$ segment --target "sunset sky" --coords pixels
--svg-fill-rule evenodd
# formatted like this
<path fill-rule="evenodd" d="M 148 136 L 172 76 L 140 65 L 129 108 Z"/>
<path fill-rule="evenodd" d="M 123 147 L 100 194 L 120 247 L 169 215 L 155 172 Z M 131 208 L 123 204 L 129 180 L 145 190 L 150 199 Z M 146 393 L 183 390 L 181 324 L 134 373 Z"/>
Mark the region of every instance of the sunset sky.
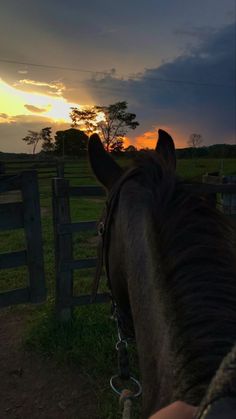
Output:
<path fill-rule="evenodd" d="M 185 146 L 190 134 L 194 132 L 202 134 L 205 145 L 216 143 L 235 143 L 236 121 L 235 77 L 236 35 L 235 29 L 236 11 L 236 0 L 122 0 L 118 1 L 106 0 L 83 2 L 79 0 L 42 0 L 38 2 L 31 0 L 2 0 L 0 18 L 0 151 L 13 152 L 32 152 L 22 140 L 29 130 L 39 130 L 50 125 L 54 130 L 70 128 L 69 107 L 84 105 L 108 105 L 115 102 L 127 100 L 130 112 L 136 113 L 140 126 L 134 131 L 128 133 L 129 142 L 139 147 L 154 147 L 158 127 L 166 129 L 173 135 L 177 147 Z"/>

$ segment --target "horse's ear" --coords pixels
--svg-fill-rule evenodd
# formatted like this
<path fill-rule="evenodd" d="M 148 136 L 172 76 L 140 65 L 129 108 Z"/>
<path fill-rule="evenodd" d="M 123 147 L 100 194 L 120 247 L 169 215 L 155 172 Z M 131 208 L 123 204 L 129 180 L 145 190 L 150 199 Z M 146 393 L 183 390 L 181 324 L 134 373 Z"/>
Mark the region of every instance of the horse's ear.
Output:
<path fill-rule="evenodd" d="M 114 160 L 105 150 L 99 137 L 98 134 L 94 134 L 89 138 L 88 148 L 88 152 L 90 164 L 93 171 L 100 183 L 108 189 L 110 189 L 116 181 L 122 174 L 122 170 L 118 164 Z"/>
<path fill-rule="evenodd" d="M 159 128 L 158 132 L 159 136 L 158 135 L 158 140 L 156 145 L 156 149 L 155 149 L 158 154 L 161 155 L 167 164 L 167 166 L 173 170 L 177 169 L 176 168 L 176 159 L 175 146 L 172 137 L 165 131 Z"/>

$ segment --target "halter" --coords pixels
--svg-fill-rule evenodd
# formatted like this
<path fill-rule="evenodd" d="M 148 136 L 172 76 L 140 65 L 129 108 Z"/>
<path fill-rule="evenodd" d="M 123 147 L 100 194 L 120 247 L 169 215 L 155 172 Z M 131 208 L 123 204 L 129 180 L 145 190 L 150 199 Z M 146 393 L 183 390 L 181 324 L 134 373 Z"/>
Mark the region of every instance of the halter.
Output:
<path fill-rule="evenodd" d="M 138 169 L 130 169 L 123 175 L 120 178 L 115 184 L 108 195 L 105 207 L 100 221 L 98 224 L 98 234 L 99 238 L 98 251 L 98 257 L 95 275 L 91 297 L 91 301 L 95 301 L 101 276 L 103 265 L 104 263 L 107 279 L 107 283 L 110 290 L 111 301 L 112 303 L 113 316 L 116 321 L 118 334 L 118 341 L 116 345 L 118 360 L 119 374 L 113 375 L 110 380 L 110 385 L 114 392 L 122 396 L 122 392 L 118 384 L 119 379 L 126 380 L 130 380 L 133 384 L 136 390 L 132 394 L 132 398 L 136 398 L 143 392 L 139 381 L 130 375 L 129 366 L 129 360 L 127 348 L 127 341 L 132 339 L 134 339 L 134 330 L 128 326 L 129 320 L 116 302 L 112 289 L 112 282 L 109 273 L 108 255 L 109 241 L 109 235 L 115 209 L 117 205 L 122 187 L 126 181 L 131 179 L 138 173 Z"/>
<path fill-rule="evenodd" d="M 131 168 L 120 177 L 119 179 L 114 185 L 110 191 L 107 198 L 105 207 L 101 218 L 98 224 L 98 232 L 99 240 L 97 252 L 98 256 L 91 297 L 91 302 L 95 301 L 100 281 L 103 265 L 105 266 L 108 287 L 110 291 L 113 310 L 113 314 L 117 321 L 119 337 L 121 341 L 127 338 L 134 338 L 134 332 L 130 333 L 131 336 L 127 336 L 127 322 L 128 324 L 127 317 L 120 308 L 116 302 L 112 289 L 112 282 L 109 273 L 108 253 L 109 245 L 109 238 L 111 226 L 113 220 L 114 212 L 118 203 L 122 187 L 126 181 L 136 176 L 140 171 L 136 168 Z"/>

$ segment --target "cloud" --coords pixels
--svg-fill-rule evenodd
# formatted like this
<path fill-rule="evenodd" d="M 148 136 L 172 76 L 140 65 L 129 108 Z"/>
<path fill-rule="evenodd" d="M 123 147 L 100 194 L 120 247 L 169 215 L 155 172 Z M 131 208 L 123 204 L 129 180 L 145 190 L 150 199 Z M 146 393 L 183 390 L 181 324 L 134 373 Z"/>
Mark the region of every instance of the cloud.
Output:
<path fill-rule="evenodd" d="M 14 87 L 20 88 L 24 88 L 24 92 L 28 86 L 29 87 L 28 91 L 32 91 L 32 86 L 34 87 L 34 91 L 50 95 L 62 96 L 63 92 L 65 89 L 65 87 L 63 83 L 59 81 L 46 82 L 44 81 L 39 81 L 28 79 L 22 79 L 17 82 L 14 83 Z"/>
<path fill-rule="evenodd" d="M 0 113 L 0 125 L 3 124 L 9 124 L 14 122 L 15 121 L 13 116 L 11 116 L 5 113 Z"/>
<path fill-rule="evenodd" d="M 18 70 L 17 72 L 20 74 L 27 74 L 28 72 L 28 70 Z"/>
<path fill-rule="evenodd" d="M 231 24 L 207 35 L 200 45 L 191 49 L 186 53 L 173 60 L 158 67 L 148 69 L 141 75 L 125 80 L 114 77 L 110 75 L 98 80 L 94 78 L 87 81 L 87 85 L 90 92 L 96 99 L 97 103 L 112 103 L 112 101 L 127 100 L 130 106 L 130 110 L 135 112 L 141 125 L 132 135 L 150 131 L 150 126 L 166 126 L 173 127 L 185 137 L 185 142 L 192 132 L 198 132 L 202 134 L 206 144 L 228 142 L 234 141 L 235 137 L 235 54 L 235 24 Z"/>
<path fill-rule="evenodd" d="M 0 118 L 4 119 L 8 119 L 8 115 L 5 113 L 0 113 Z"/>
<path fill-rule="evenodd" d="M 36 113 L 42 113 L 47 112 L 50 108 L 51 110 L 51 105 L 49 105 L 45 108 L 41 108 L 31 105 L 25 104 L 24 107 L 31 112 Z"/>
<path fill-rule="evenodd" d="M 173 31 L 174 35 L 180 36 L 183 37 L 198 38 L 196 39 L 204 40 L 210 36 L 211 35 L 216 33 L 217 32 L 216 28 L 208 26 L 194 26 L 194 27 L 178 28 Z"/>

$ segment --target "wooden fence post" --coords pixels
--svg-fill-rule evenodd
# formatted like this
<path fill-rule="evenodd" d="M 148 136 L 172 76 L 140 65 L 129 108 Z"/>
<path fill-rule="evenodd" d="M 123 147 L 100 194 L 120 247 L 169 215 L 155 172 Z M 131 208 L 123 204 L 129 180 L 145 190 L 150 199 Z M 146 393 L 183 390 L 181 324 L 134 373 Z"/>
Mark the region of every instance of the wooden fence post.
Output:
<path fill-rule="evenodd" d="M 61 234 L 58 227 L 62 224 L 71 224 L 69 197 L 69 181 L 61 178 L 56 178 L 52 180 L 52 204 L 53 208 L 54 230 L 55 258 L 56 284 L 56 310 L 58 317 L 62 322 L 66 322 L 70 320 L 73 312 L 72 298 L 73 296 L 73 270 L 63 268 L 63 264 L 73 259 L 73 251 L 72 234 L 70 233 Z"/>
<path fill-rule="evenodd" d="M 60 178 L 64 178 L 64 161 L 57 161 L 56 163 L 57 177 Z"/>
<path fill-rule="evenodd" d="M 45 276 L 44 272 L 43 251 L 43 246 L 41 228 L 40 203 L 39 198 L 38 182 L 37 171 L 28 171 L 26 172 L 22 172 L 21 176 L 22 184 L 22 190 L 23 210 L 24 224 L 27 246 L 27 262 L 29 271 L 30 293 L 30 302 L 37 303 L 44 301 L 46 297 Z"/>
<path fill-rule="evenodd" d="M 0 175 L 3 174 L 5 174 L 6 171 L 5 164 L 4 162 L 0 161 Z"/>

